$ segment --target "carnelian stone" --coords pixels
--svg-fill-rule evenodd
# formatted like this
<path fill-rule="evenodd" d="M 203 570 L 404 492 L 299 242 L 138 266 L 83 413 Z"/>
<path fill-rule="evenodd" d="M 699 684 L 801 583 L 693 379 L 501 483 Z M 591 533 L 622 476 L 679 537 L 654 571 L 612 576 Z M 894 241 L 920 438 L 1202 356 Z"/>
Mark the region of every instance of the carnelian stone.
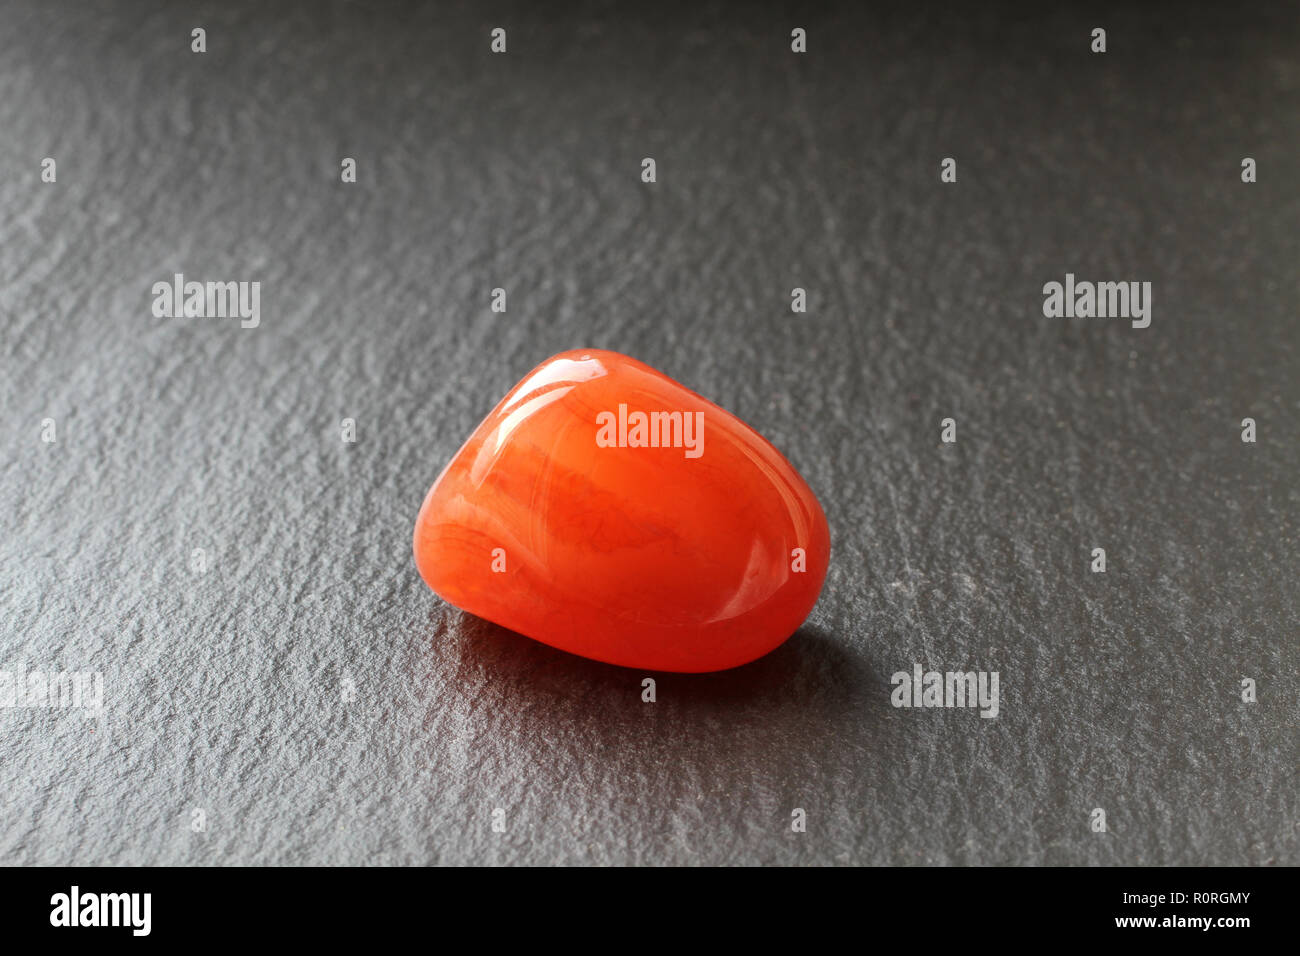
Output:
<path fill-rule="evenodd" d="M 416 520 L 414 556 L 422 578 L 439 596 L 460 608 L 565 651 L 619 665 L 663 671 L 706 672 L 742 665 L 776 648 L 800 626 L 817 600 L 826 574 L 830 547 L 827 523 L 819 501 L 793 466 L 763 437 L 736 417 L 649 366 L 619 353 L 581 349 L 555 355 L 526 376 L 482 422 L 432 485 Z"/>

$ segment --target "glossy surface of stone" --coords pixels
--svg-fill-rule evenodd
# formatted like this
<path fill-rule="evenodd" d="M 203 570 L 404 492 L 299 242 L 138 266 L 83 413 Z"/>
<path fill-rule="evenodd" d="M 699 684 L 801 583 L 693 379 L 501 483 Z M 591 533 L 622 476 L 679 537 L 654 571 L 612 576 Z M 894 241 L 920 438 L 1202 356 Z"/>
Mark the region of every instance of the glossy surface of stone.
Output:
<path fill-rule="evenodd" d="M 818 599 L 829 560 L 829 532 L 820 503 L 799 474 L 772 445 L 739 419 L 638 360 L 604 350 L 577 350 L 554 356 L 525 377 L 484 420 L 436 480 L 417 517 L 414 540 L 416 565 L 430 588 L 453 605 L 555 647 L 601 661 L 645 669 L 686 672 L 714 671 L 746 663 L 777 647 L 799 627 Z"/>

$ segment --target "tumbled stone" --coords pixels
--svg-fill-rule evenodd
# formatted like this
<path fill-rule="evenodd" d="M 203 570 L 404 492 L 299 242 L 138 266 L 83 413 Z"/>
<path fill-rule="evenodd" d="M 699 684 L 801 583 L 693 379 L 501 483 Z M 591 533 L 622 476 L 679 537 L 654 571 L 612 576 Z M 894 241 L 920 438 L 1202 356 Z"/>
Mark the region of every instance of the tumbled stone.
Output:
<path fill-rule="evenodd" d="M 733 415 L 636 359 L 608 351 L 580 350 L 557 354 L 525 377 L 482 422 L 433 484 L 417 517 L 413 544 L 418 572 L 438 595 L 460 608 L 565 651 L 626 667 L 699 673 L 733 667 L 760 657 L 784 642 L 804 621 L 820 594 L 829 559 L 829 530 L 819 501 L 793 466 L 761 435 Z"/>

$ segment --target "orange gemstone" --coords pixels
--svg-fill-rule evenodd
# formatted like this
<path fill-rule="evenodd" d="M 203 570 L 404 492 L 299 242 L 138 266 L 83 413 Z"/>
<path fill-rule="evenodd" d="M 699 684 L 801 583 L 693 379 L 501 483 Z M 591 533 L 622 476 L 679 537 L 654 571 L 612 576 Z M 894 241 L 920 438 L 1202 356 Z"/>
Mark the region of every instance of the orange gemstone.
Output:
<path fill-rule="evenodd" d="M 436 480 L 419 512 L 414 533 L 415 562 L 426 584 L 451 604 L 557 648 L 613 664 L 662 671 L 705 672 L 742 665 L 776 648 L 800 626 L 818 599 L 829 561 L 829 532 L 821 506 L 801 476 L 771 444 L 741 420 L 640 361 L 605 350 L 563 352 L 543 363 L 514 388 L 483 421 Z"/>

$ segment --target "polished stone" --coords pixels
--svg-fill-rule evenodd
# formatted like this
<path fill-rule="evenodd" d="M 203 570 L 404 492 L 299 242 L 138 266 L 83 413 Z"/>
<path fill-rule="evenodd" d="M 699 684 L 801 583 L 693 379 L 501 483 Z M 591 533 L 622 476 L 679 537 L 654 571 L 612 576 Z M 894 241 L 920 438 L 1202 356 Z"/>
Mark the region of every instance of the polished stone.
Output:
<path fill-rule="evenodd" d="M 806 618 L 820 594 L 829 559 L 829 532 L 821 505 L 795 468 L 761 435 L 731 414 L 636 359 L 608 351 L 580 350 L 555 355 L 524 378 L 483 421 L 435 481 L 417 518 L 414 540 L 416 564 L 428 586 L 453 605 L 565 651 L 612 663 L 651 670 L 697 672 L 725 669 L 752 661 L 784 642 Z"/>

